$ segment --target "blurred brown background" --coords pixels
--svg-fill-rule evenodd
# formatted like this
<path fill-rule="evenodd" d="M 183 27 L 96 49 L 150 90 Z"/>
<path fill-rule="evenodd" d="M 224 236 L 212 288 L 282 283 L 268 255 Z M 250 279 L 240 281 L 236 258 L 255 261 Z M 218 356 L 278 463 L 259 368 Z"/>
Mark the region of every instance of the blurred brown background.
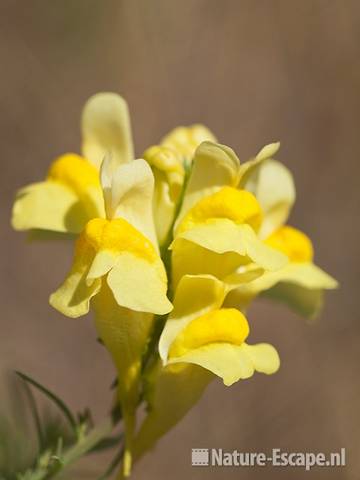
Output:
<path fill-rule="evenodd" d="M 0 15 L 1 88 L 0 93 L 1 178 L 1 311 L 0 324 L 1 380 L 12 369 L 24 370 L 63 396 L 75 410 L 90 405 L 99 420 L 105 414 L 110 400 L 108 387 L 114 375 L 105 351 L 96 342 L 90 317 L 70 321 L 47 306 L 48 295 L 61 281 L 70 263 L 72 247 L 68 244 L 27 244 L 23 235 L 13 232 L 8 224 L 14 192 L 23 185 L 43 178 L 51 161 L 63 152 L 80 150 L 79 119 L 83 102 L 95 92 L 107 90 L 122 93 L 130 104 L 137 155 L 176 125 L 202 122 L 208 125 L 222 142 L 232 146 L 244 161 L 268 141 L 282 140 L 279 157 L 293 170 L 297 184 L 298 200 L 290 222 L 309 233 L 316 247 L 316 261 L 342 282 L 340 290 L 329 295 L 319 323 L 311 326 L 283 307 L 261 302 L 251 310 L 252 340 L 268 340 L 279 348 L 283 368 L 274 377 L 258 376 L 227 389 L 218 381 L 213 383 L 200 404 L 137 466 L 133 479 L 287 479 L 360 479 L 359 347 L 360 331 L 358 308 L 359 271 L 360 77 L 360 4 L 355 0 L 185 0 L 51 0 L 1 0 Z M 307 473 L 300 469 L 211 469 L 190 467 L 191 447 L 218 447 L 248 451 L 269 451 L 273 446 L 292 451 L 335 451 L 347 447 L 347 468 L 338 469 L 317 469 Z M 106 467 L 100 457 L 87 462 L 88 478 L 93 478 Z"/>

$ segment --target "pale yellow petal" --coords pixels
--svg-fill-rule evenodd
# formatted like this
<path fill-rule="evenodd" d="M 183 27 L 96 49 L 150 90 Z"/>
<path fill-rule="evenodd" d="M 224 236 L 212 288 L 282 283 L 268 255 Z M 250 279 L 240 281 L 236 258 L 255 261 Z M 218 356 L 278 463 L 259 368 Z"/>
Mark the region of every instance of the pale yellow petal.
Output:
<path fill-rule="evenodd" d="M 65 154 L 56 159 L 50 166 L 47 177 L 47 181 L 58 183 L 67 187 L 77 195 L 79 200 L 83 205 L 88 215 L 88 219 L 99 217 L 104 217 L 105 213 L 104 208 L 104 202 L 103 195 L 100 183 L 99 172 L 89 161 L 75 154 Z"/>
<path fill-rule="evenodd" d="M 153 315 L 136 312 L 119 306 L 115 300 L 109 288 L 104 284 L 98 295 L 91 301 L 95 312 L 95 323 L 98 334 L 111 356 L 116 368 L 118 384 L 117 388 L 125 430 L 124 474 L 130 473 L 131 468 L 133 437 L 136 426 L 136 410 L 139 403 L 140 391 L 140 378 L 143 354 L 153 327 Z"/>
<path fill-rule="evenodd" d="M 166 323 L 159 342 L 159 350 L 161 358 L 166 361 L 170 346 L 178 334 L 193 320 L 198 317 L 203 315 L 212 310 L 220 307 L 226 294 L 226 290 L 225 285 L 214 277 L 207 275 L 202 275 L 195 276 L 187 275 L 182 278 L 176 290 L 174 300 L 174 309 L 170 315 Z"/>
<path fill-rule="evenodd" d="M 167 298 L 167 283 L 166 272 L 160 259 L 152 263 L 125 252 L 118 256 L 115 266 L 109 272 L 107 278 L 108 285 L 111 289 L 118 304 L 125 307 L 136 311 L 145 312 L 149 312 L 161 315 L 165 314 L 172 310 L 172 305 Z"/>
<path fill-rule="evenodd" d="M 14 204 L 12 216 L 12 225 L 17 230 L 39 229 L 60 232 L 79 233 L 89 219 L 88 213 L 84 205 L 76 194 L 65 186 L 58 183 L 46 181 L 30 185 L 19 191 Z"/>
<path fill-rule="evenodd" d="M 248 356 L 243 354 L 243 352 L 239 346 L 226 343 L 213 343 L 189 352 L 181 357 L 171 359 L 168 364 L 189 363 L 197 365 L 213 373 L 223 379 L 224 385 L 229 386 L 241 379 L 246 379 L 252 376 L 255 370 L 252 361 Z"/>
<path fill-rule="evenodd" d="M 210 372 L 196 365 L 186 364 L 170 365 L 164 368 L 159 362 L 152 369 L 146 378 L 145 399 L 148 405 L 147 414 L 136 438 L 134 444 L 134 459 L 138 459 L 148 450 L 153 447 L 157 440 L 164 435 L 178 423 L 199 400 L 210 382 L 214 377 Z"/>
<path fill-rule="evenodd" d="M 242 290 L 257 293 L 270 288 L 279 282 L 285 282 L 294 283 L 310 289 L 332 289 L 337 288 L 338 285 L 335 279 L 311 262 L 306 262 L 302 263 L 289 263 L 277 271 L 273 272 L 267 272 L 262 276 L 250 283 L 242 286 Z"/>
<path fill-rule="evenodd" d="M 153 207 L 155 227 L 159 245 L 163 245 L 167 238 L 175 217 L 177 202 L 179 198 L 178 195 L 173 195 L 171 185 L 163 172 L 159 171 L 154 171 L 155 189 L 154 188 Z"/>
<path fill-rule="evenodd" d="M 276 142 L 267 145 L 263 147 L 257 155 L 253 158 L 245 162 L 240 165 L 239 174 L 239 188 L 243 188 L 246 184 L 249 177 L 262 162 L 268 159 L 271 159 L 276 154 L 280 147 L 280 142 Z"/>
<path fill-rule="evenodd" d="M 258 153 L 255 158 L 261 161 L 273 158 L 274 156 L 278 151 L 280 147 L 280 142 L 274 142 L 264 146 Z"/>
<path fill-rule="evenodd" d="M 201 199 L 217 191 L 225 186 L 236 187 L 239 179 L 239 168 L 240 162 L 234 151 L 230 148 L 226 146 L 209 142 L 204 142 L 196 149 L 190 178 L 187 186 L 181 211 L 178 219 L 178 223 L 182 220 L 183 216 Z"/>
<path fill-rule="evenodd" d="M 104 209 L 98 171 L 85 159 L 75 154 L 70 153 L 57 158 L 50 166 L 46 181 L 30 185 L 20 190 L 15 201 L 12 220 L 14 228 L 21 230 L 34 229 L 51 231 L 63 233 L 79 233 L 84 227 L 87 221 L 95 217 L 100 217 L 104 215 Z"/>
<path fill-rule="evenodd" d="M 150 167 L 146 161 L 142 159 L 136 160 L 118 167 L 110 174 L 109 160 L 106 158 L 101 170 L 101 177 L 103 186 L 107 216 L 108 219 L 119 218 L 125 219 L 134 227 L 151 241 L 155 248 L 157 248 L 157 242 L 152 207 L 154 187 L 154 178 Z"/>
<path fill-rule="evenodd" d="M 72 267 L 67 277 L 61 286 L 50 297 L 50 304 L 56 309 L 68 317 L 78 317 L 88 313 L 91 298 L 98 293 L 101 287 L 101 279 L 95 279 L 90 285 L 86 280 L 89 269 L 95 253 L 91 246 L 84 242 L 83 236 L 77 240 L 76 246 L 74 262 Z"/>
<path fill-rule="evenodd" d="M 231 283 L 233 283 L 232 275 L 235 275 L 239 267 L 249 261 L 239 256 L 238 253 L 228 252 L 220 254 L 203 247 L 197 244 L 179 237 L 172 247 L 172 280 L 175 287 L 183 276 L 187 274 L 194 275 L 205 274 L 212 275 L 221 280 Z"/>
<path fill-rule="evenodd" d="M 282 164 L 276 160 L 268 159 L 259 163 L 247 176 L 246 181 L 241 187 L 254 193 L 262 208 L 264 213 L 264 219 L 259 233 L 261 238 L 265 238 L 285 223 L 288 217 L 295 200 L 295 188 L 293 178 L 291 172 Z"/>
<path fill-rule="evenodd" d="M 258 278 L 247 284 L 243 284 L 239 286 L 229 294 L 226 300 L 228 306 L 235 306 L 242 309 L 246 308 L 250 301 L 260 293 L 272 299 L 285 303 L 299 313 L 307 317 L 314 317 L 322 307 L 323 295 L 323 290 L 337 288 L 338 284 L 336 280 L 311 262 L 305 263 L 290 263 L 276 272 L 266 272 Z"/>
<path fill-rule="evenodd" d="M 131 161 L 134 157 L 132 135 L 128 107 L 126 102 L 121 96 L 114 93 L 99 93 L 89 98 L 85 105 L 82 114 L 82 132 L 83 142 L 82 147 L 83 155 L 99 168 L 106 154 L 110 154 L 115 165 Z"/>
<path fill-rule="evenodd" d="M 182 232 L 174 241 L 172 247 L 175 250 L 177 246 L 178 239 L 184 239 L 199 245 L 211 251 L 221 254 L 231 252 L 238 254 L 243 260 L 243 264 L 250 260 L 266 270 L 277 270 L 287 263 L 287 257 L 276 250 L 269 247 L 259 240 L 250 226 L 245 224 L 238 225 L 231 221 L 226 219 L 216 219 L 206 224 L 200 225 L 189 230 Z"/>
<path fill-rule="evenodd" d="M 156 231 L 160 246 L 165 241 L 173 222 L 177 204 L 178 203 L 185 175 L 185 170 L 182 161 L 182 156 L 176 151 L 171 148 L 160 146 L 152 146 L 144 152 L 143 157 L 150 165 L 154 174 L 155 184 L 153 203 Z"/>
<path fill-rule="evenodd" d="M 100 278 L 105 275 L 113 268 L 116 263 L 118 256 L 117 252 L 111 250 L 103 249 L 96 253 L 92 261 L 88 272 L 86 278 L 87 283 L 90 285 L 95 279 Z"/>
<path fill-rule="evenodd" d="M 322 309 L 324 297 L 324 290 L 337 288 L 338 284 L 336 280 L 316 266 L 317 265 L 309 264 L 304 268 L 297 268 L 284 281 L 280 281 L 271 288 L 262 292 L 263 295 L 270 299 L 284 303 L 296 312 L 308 318 L 315 318 Z"/>
<path fill-rule="evenodd" d="M 279 369 L 280 365 L 280 359 L 277 351 L 272 345 L 263 343 L 252 345 L 245 343 L 240 346 L 243 353 L 248 356 L 251 360 L 256 371 L 262 373 L 269 375 L 275 373 Z"/>
<path fill-rule="evenodd" d="M 249 346 L 245 344 L 240 345 L 235 345 L 228 343 L 212 343 L 190 351 L 181 357 L 173 358 L 169 361 L 169 364 L 188 362 L 198 365 L 208 370 L 223 379 L 224 384 L 229 386 L 241 379 L 246 379 L 252 376 L 256 370 L 269 374 L 273 373 L 279 368 L 279 358 L 276 351 L 272 346 L 264 344 Z"/>

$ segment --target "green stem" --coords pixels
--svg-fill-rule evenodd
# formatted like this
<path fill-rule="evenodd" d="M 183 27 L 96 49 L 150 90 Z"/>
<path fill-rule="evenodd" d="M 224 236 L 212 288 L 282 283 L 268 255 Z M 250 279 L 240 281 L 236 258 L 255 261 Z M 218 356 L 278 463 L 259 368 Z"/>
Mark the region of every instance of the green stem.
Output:
<path fill-rule="evenodd" d="M 172 283 L 172 266 L 171 259 L 172 253 L 169 248 L 174 238 L 173 235 L 175 224 L 180 213 L 182 207 L 187 186 L 190 176 L 192 165 L 185 165 L 185 176 L 180 195 L 175 210 L 173 219 L 166 238 L 160 248 L 160 255 L 166 270 L 168 282 L 168 288 L 167 295 L 170 301 L 172 301 L 174 293 Z M 157 345 L 169 314 L 165 315 L 156 315 L 155 317 L 153 330 L 143 360 L 143 372 L 153 359 L 154 353 L 157 354 Z"/>
<path fill-rule="evenodd" d="M 51 479 L 68 467 L 74 464 L 78 460 L 93 449 L 97 445 L 111 434 L 117 422 L 117 418 L 116 420 L 111 416 L 95 427 L 86 435 L 80 438 L 75 445 L 71 447 L 60 457 L 54 456 L 50 458 L 50 466 L 40 466 L 35 470 L 24 475 L 23 480 L 47 480 Z"/>

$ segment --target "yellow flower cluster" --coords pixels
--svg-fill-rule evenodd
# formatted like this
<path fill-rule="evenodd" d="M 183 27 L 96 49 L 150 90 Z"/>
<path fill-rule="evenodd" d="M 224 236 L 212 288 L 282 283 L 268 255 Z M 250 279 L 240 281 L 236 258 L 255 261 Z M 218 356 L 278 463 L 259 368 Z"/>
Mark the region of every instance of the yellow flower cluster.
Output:
<path fill-rule="evenodd" d="M 217 375 L 227 385 L 252 376 L 255 371 L 272 375 L 279 367 L 279 357 L 274 347 L 265 343 L 247 344 L 250 328 L 245 316 L 249 303 L 261 294 L 284 302 L 306 316 L 314 316 L 320 308 L 324 290 L 336 288 L 337 282 L 313 263 L 313 247 L 309 238 L 302 232 L 286 224 L 295 196 L 293 179 L 288 169 L 274 158 L 279 148 L 278 142 L 267 145 L 253 158 L 242 164 L 232 149 L 219 143 L 211 132 L 202 125 L 175 128 L 157 145 L 149 147 L 139 160 L 134 158 L 130 121 L 127 104 L 119 95 L 102 92 L 89 99 L 84 108 L 82 118 L 82 156 L 69 152 L 53 162 L 45 180 L 28 186 L 19 191 L 14 204 L 12 221 L 14 229 L 76 236 L 74 262 L 63 284 L 50 297 L 51 305 L 68 317 L 78 317 L 93 309 L 99 336 L 110 353 L 118 372 L 118 398 L 123 414 L 126 436 L 123 475 L 129 475 L 132 462 L 138 458 L 183 417 L 199 398 L 210 381 Z M 136 412 L 141 394 L 147 403 L 147 415 L 138 429 L 136 423 Z"/>

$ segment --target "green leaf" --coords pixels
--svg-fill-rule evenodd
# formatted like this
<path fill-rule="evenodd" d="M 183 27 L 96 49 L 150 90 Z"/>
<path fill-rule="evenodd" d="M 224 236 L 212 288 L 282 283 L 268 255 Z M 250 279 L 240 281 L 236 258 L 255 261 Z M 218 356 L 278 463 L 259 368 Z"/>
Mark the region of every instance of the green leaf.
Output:
<path fill-rule="evenodd" d="M 45 395 L 61 410 L 63 414 L 66 418 L 71 426 L 75 431 L 77 427 L 77 424 L 74 416 L 69 408 L 65 403 L 65 402 L 52 392 L 42 385 L 27 375 L 19 371 L 14 372 L 24 381 L 29 383 L 40 391 Z"/>
<path fill-rule="evenodd" d="M 36 430 L 38 438 L 39 449 L 40 453 L 43 449 L 45 444 L 44 439 L 43 429 L 42 428 L 40 415 L 37 406 L 35 399 L 31 390 L 28 384 L 29 383 L 24 382 L 23 385 L 28 399 L 28 403 L 33 417 Z"/>

